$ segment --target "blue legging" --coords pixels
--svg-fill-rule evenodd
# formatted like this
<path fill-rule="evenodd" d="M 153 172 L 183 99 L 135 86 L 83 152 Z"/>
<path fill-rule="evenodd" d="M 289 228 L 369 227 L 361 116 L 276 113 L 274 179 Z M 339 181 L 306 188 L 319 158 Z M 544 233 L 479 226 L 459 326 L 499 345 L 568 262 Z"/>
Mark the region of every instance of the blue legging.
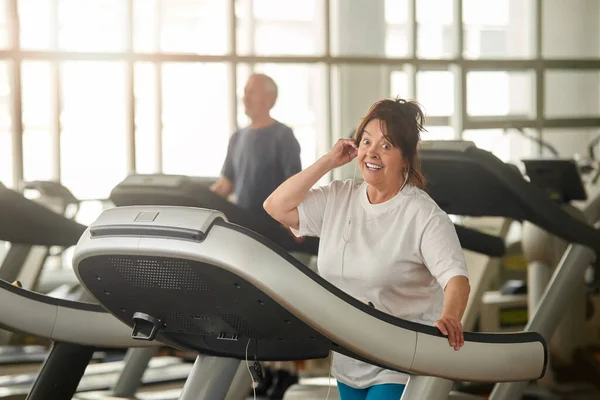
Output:
<path fill-rule="evenodd" d="M 341 400 L 400 400 L 400 399 L 405 388 L 405 384 L 382 384 L 373 386 L 363 389 L 359 389 L 353 388 L 338 381 L 338 388 Z"/>

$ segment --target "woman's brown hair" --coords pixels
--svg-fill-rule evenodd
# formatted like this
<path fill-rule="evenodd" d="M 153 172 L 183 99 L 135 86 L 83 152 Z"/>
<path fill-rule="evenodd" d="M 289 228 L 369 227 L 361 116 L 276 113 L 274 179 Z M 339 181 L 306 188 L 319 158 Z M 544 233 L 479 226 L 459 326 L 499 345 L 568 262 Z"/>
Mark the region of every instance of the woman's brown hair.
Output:
<path fill-rule="evenodd" d="M 389 142 L 395 147 L 401 150 L 403 158 L 407 161 L 409 169 L 409 174 L 408 183 L 424 190 L 426 184 L 424 176 L 421 171 L 420 161 L 418 151 L 418 145 L 420 142 L 420 134 L 425 130 L 423 126 L 424 122 L 424 114 L 418 103 L 398 98 L 394 99 L 387 99 L 381 100 L 372 105 L 367 114 L 363 119 L 355 132 L 354 137 L 356 144 L 360 144 L 365 127 L 372 120 L 376 119 L 380 121 L 381 125 L 381 130 Z"/>

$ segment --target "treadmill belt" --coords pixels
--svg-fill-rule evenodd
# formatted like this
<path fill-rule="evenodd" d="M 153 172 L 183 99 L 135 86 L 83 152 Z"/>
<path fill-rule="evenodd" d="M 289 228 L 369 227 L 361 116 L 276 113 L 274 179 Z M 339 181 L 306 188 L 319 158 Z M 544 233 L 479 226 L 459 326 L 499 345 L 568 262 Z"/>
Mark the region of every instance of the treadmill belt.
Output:
<path fill-rule="evenodd" d="M 89 365 L 81 381 L 84 388 L 91 385 L 94 377 L 100 377 L 102 381 L 106 381 L 108 383 L 100 386 L 97 381 L 91 388 L 85 390 L 104 390 L 109 388 L 114 384 L 125 364 L 125 361 L 117 361 L 113 362 L 105 362 Z M 34 373 L 0 376 L 0 388 L 18 388 L 25 387 L 29 390 L 37 378 L 38 372 Z M 163 370 L 187 363 L 182 363 L 180 359 L 175 357 L 156 357 L 150 360 L 147 371 L 155 369 L 158 370 Z M 113 374 L 117 377 L 114 382 L 109 379 Z"/>
<path fill-rule="evenodd" d="M 193 363 L 181 363 L 181 364 L 146 370 L 142 379 L 142 385 L 146 385 L 159 384 L 172 381 L 185 381 L 189 375 L 193 367 Z M 86 376 L 82 378 L 77 389 L 78 392 L 109 390 L 114 387 L 120 376 L 120 371 L 114 373 Z M 0 386 L 0 399 L 8 399 L 12 400 L 13 397 L 25 398 L 31 390 L 31 385 L 19 385 L 2 389 Z M 104 400 L 110 394 L 105 393 Z"/>
<path fill-rule="evenodd" d="M 32 363 L 43 363 L 49 353 L 46 347 L 37 345 L 35 346 L 0 346 L 0 365 Z"/>

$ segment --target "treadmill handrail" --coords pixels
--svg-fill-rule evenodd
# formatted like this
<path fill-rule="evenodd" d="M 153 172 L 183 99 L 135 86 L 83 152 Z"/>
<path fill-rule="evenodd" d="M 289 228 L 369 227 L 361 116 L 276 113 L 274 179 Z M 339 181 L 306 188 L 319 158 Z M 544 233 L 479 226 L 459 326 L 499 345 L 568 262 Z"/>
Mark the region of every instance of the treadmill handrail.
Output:
<path fill-rule="evenodd" d="M 47 246 L 58 246 L 69 247 L 75 245 L 85 230 L 85 226 L 65 217 L 34 201 L 26 198 L 19 193 L 0 185 L 0 240 L 7 241 L 13 243 Z"/>
<path fill-rule="evenodd" d="M 467 207 L 451 205 L 448 209 L 433 193 L 432 197 L 449 214 L 501 216 L 520 220 L 524 219 L 567 241 L 584 245 L 593 249 L 596 253 L 600 252 L 600 232 L 586 222 L 576 218 L 565 211 L 538 189 L 526 181 L 521 174 L 489 152 L 475 147 L 470 147 L 459 152 L 455 151 L 427 149 L 421 151 L 423 170 L 437 162 L 444 163 L 461 163 L 470 167 L 461 169 L 462 176 L 458 177 L 452 183 L 459 191 L 465 189 L 464 196 L 470 197 L 473 203 L 478 203 L 478 198 L 488 195 L 482 188 L 459 186 L 463 183 L 468 183 L 469 173 L 478 174 L 487 174 L 487 181 L 501 184 L 495 188 L 503 191 L 507 198 L 502 205 L 491 205 L 487 203 L 479 209 L 477 213 L 469 214 Z M 434 176 L 425 174 L 432 187 L 436 184 Z M 518 216 L 513 212 L 518 209 Z M 445 181 L 440 179 L 441 185 Z"/>
<path fill-rule="evenodd" d="M 15 286 L 5 281 L 0 280 L 0 325 L 9 330 L 22 332 L 35 336 L 59 342 L 66 342 L 99 347 L 112 347 L 119 348 L 157 346 L 162 344 L 156 342 L 142 342 L 132 339 L 129 327 L 107 312 L 99 305 L 54 298 L 26 290 Z"/>
<path fill-rule="evenodd" d="M 462 225 L 454 224 L 454 226 L 462 248 L 468 250 L 492 257 L 503 257 L 506 251 L 506 247 L 504 241 L 500 237 L 491 235 Z"/>

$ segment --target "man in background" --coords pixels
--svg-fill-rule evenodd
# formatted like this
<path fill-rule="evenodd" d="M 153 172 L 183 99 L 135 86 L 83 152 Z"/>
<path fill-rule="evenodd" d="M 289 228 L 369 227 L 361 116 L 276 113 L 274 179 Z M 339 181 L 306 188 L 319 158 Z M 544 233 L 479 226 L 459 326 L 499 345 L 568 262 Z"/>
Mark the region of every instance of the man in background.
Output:
<path fill-rule="evenodd" d="M 210 189 L 224 198 L 235 192 L 236 203 L 241 207 L 254 214 L 270 218 L 263 208 L 263 203 L 270 194 L 282 183 L 291 176 L 301 171 L 300 146 L 291 128 L 271 117 L 270 113 L 277 99 L 278 89 L 273 79 L 264 74 L 257 73 L 250 76 L 245 87 L 243 100 L 246 115 L 250 118 L 250 125 L 239 130 L 230 138 L 226 158 L 222 169 L 221 176 Z"/>
<path fill-rule="evenodd" d="M 300 146 L 291 128 L 271 117 L 270 113 L 277 99 L 278 87 L 272 78 L 264 74 L 256 73 L 249 78 L 245 87 L 243 101 L 246 114 L 251 121 L 250 125 L 239 130 L 230 138 L 226 157 L 220 177 L 211 187 L 212 191 L 227 199 L 234 192 L 237 205 L 255 215 L 271 218 L 263 208 L 264 201 L 279 185 L 293 175 L 301 171 Z M 265 380 L 257 389 L 257 395 L 266 395 L 270 399 L 281 399 L 286 389 L 299 381 L 293 363 L 266 363 L 264 372 Z M 269 364 L 273 365 L 273 373 Z"/>

